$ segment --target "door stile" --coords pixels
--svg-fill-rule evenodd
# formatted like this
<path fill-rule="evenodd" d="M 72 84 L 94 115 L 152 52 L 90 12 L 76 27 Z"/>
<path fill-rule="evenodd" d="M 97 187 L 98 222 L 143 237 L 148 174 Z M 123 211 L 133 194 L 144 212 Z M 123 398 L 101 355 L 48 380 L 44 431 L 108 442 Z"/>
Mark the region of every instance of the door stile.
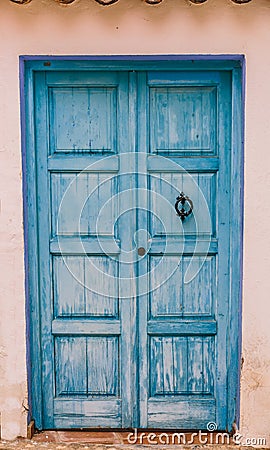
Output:
<path fill-rule="evenodd" d="M 119 121 L 121 125 L 119 132 L 119 161 L 120 165 L 119 172 L 119 210 L 120 214 L 130 211 L 131 222 L 122 226 L 119 230 L 121 246 L 119 269 L 119 299 L 121 314 L 121 319 L 122 341 L 121 345 L 122 377 L 121 389 L 122 393 L 122 427 L 125 428 L 137 425 L 136 372 L 136 298 L 135 269 L 131 253 L 126 254 L 123 246 L 128 243 L 132 244 L 134 238 L 133 234 L 136 226 L 136 220 L 135 175 L 136 171 L 135 158 L 135 148 L 136 142 L 134 114 L 135 114 L 136 106 L 135 90 L 136 86 L 136 73 L 119 73 L 119 78 L 125 82 L 119 84 L 119 102 L 125 97 L 125 108 L 122 107 L 122 116 Z M 123 93 L 120 89 L 123 84 Z"/>
<path fill-rule="evenodd" d="M 220 81 L 217 94 L 219 98 L 218 127 L 218 144 L 219 167 L 217 182 L 217 197 L 216 201 L 217 217 L 218 255 L 218 259 L 217 263 L 220 276 L 217 285 L 217 324 L 218 330 L 216 346 L 217 364 L 216 375 L 217 379 L 216 400 L 216 421 L 218 429 L 223 430 L 227 429 L 228 388 L 227 375 L 228 371 L 227 350 L 228 352 L 229 326 L 230 270 L 230 260 L 228 257 L 230 250 L 230 222 L 231 220 L 229 211 L 231 210 L 230 199 L 231 182 L 230 178 L 231 156 L 231 77 L 229 72 L 220 72 Z"/>
<path fill-rule="evenodd" d="M 243 116 L 244 79 L 243 81 L 244 74 L 240 68 L 233 68 L 232 73 L 232 121 L 231 144 L 232 149 L 231 156 L 231 185 L 237 187 L 236 192 L 230 191 L 231 196 L 230 209 L 236 212 L 231 216 L 230 240 L 230 253 L 231 257 L 230 270 L 230 287 L 229 324 L 228 331 L 229 335 L 228 344 L 228 412 L 227 425 L 229 430 L 233 430 L 234 424 L 238 425 L 240 414 L 240 385 L 241 337 L 241 325 L 242 317 L 241 312 L 242 306 L 241 302 L 242 294 L 242 288 L 241 284 L 243 259 L 242 261 L 243 249 L 243 244 L 242 240 L 243 232 L 243 191 L 244 169 L 244 136 L 243 121 L 238 119 Z"/>
<path fill-rule="evenodd" d="M 46 79 L 46 72 L 36 72 L 35 77 L 35 126 L 38 131 L 36 134 L 36 148 L 38 148 L 37 157 L 36 174 L 39 181 L 37 184 L 37 210 L 38 232 L 39 268 L 39 295 L 41 310 L 41 344 L 43 352 L 42 368 L 43 408 L 44 428 L 49 428 L 54 427 L 53 412 L 53 397 L 50 393 L 54 392 L 55 388 L 54 383 L 54 361 L 52 356 L 53 342 L 53 337 L 51 333 L 51 326 L 53 315 L 52 295 L 51 276 L 50 278 L 51 268 L 50 251 L 49 247 L 50 239 L 50 223 L 49 186 L 47 161 L 49 150 L 48 131 L 48 101 Z"/>
<path fill-rule="evenodd" d="M 138 296 L 138 360 L 139 380 L 138 391 L 140 410 L 140 418 L 139 427 L 147 427 L 148 419 L 148 413 L 149 369 L 148 365 L 149 357 L 147 328 L 148 318 L 148 293 L 149 285 L 148 262 L 148 252 L 143 257 L 138 256 L 138 280 L 137 284 Z M 149 206 L 148 189 L 147 162 L 148 147 L 147 130 L 148 107 L 147 94 L 148 90 L 147 85 L 147 76 L 146 72 L 138 72 L 138 139 L 137 156 L 138 178 L 139 182 L 138 191 L 138 230 L 149 230 L 149 214 L 148 210 Z M 139 246 L 145 247 L 147 252 L 150 244 L 145 237 Z"/>

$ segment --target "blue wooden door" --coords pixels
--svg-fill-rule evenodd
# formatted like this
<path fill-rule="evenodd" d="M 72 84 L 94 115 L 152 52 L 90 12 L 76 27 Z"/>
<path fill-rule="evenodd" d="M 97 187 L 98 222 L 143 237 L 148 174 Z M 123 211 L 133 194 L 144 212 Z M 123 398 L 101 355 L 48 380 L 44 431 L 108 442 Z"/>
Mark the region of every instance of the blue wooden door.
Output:
<path fill-rule="evenodd" d="M 146 111 L 139 119 L 138 151 L 141 155 L 141 178 L 146 194 L 140 197 L 140 209 L 138 229 L 148 229 L 147 255 L 139 260 L 139 318 L 140 384 L 140 418 L 142 426 L 162 428 L 205 429 L 208 423 L 215 423 L 220 430 L 227 427 L 227 361 L 226 350 L 229 300 L 229 217 L 228 212 L 230 185 L 230 114 L 231 104 L 230 75 L 225 73 L 179 72 L 163 72 L 139 74 L 139 110 Z M 193 203 L 193 212 L 181 221 L 175 210 L 175 202 L 183 192 Z M 183 207 L 187 213 L 191 205 L 188 201 Z"/>
<path fill-rule="evenodd" d="M 131 427 L 205 429 L 208 422 L 215 422 L 220 430 L 228 427 L 228 369 L 230 273 L 229 261 L 230 245 L 230 219 L 226 205 L 230 204 L 231 124 L 231 80 L 229 72 L 215 71 L 70 71 L 52 71 L 39 71 L 35 75 L 35 135 L 38 238 L 38 265 L 41 343 L 41 380 L 43 400 L 43 428 L 122 428 Z M 183 205 L 186 213 L 193 204 L 193 212 L 182 221 L 175 211 L 176 198 L 183 192 L 190 200 Z"/>

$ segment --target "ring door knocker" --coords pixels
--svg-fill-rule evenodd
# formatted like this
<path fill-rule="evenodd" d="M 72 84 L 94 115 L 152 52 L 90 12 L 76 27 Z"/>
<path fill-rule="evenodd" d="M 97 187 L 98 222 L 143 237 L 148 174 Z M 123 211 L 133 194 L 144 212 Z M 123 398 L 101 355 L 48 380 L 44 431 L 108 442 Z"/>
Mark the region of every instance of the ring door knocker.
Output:
<path fill-rule="evenodd" d="M 177 213 L 177 214 L 183 222 L 185 218 L 186 218 L 192 213 L 193 209 L 193 203 L 191 199 L 182 192 L 181 192 L 179 196 L 176 198 L 175 209 Z M 189 208 L 187 211 L 184 207 L 185 203 L 188 203 L 189 207 Z M 180 210 L 178 206 L 180 203 L 182 206 L 182 208 Z"/>

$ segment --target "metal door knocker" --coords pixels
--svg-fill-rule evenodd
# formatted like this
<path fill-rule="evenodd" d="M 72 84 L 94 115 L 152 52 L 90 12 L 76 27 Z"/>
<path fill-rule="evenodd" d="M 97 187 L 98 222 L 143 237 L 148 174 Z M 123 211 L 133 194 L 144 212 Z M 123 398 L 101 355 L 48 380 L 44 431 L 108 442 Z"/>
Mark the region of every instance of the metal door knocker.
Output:
<path fill-rule="evenodd" d="M 179 196 L 176 198 L 175 209 L 177 213 L 181 220 L 182 221 L 192 213 L 193 209 L 193 203 L 191 199 L 182 192 L 181 192 Z M 189 210 L 185 210 L 184 206 L 186 202 L 189 204 Z M 182 209 L 181 207 L 180 211 L 178 205 L 180 204 L 182 205 Z"/>

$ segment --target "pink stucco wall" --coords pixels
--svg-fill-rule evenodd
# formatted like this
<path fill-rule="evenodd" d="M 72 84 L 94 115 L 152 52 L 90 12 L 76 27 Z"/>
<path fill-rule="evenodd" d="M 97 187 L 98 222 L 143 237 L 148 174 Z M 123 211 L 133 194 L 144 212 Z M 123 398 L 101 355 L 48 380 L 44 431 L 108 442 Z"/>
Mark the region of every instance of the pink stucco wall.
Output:
<path fill-rule="evenodd" d="M 270 420 L 270 329 L 269 325 L 270 251 L 270 235 L 269 231 L 270 211 L 269 193 L 270 189 L 270 51 L 270 0 L 257 0 L 242 6 L 233 4 L 228 0 L 211 0 L 201 5 L 192 5 L 186 0 L 166 0 L 158 6 L 150 6 L 139 0 L 120 0 L 117 4 L 105 8 L 90 0 L 78 0 L 70 6 L 60 6 L 53 0 L 34 0 L 29 5 L 21 6 L 1 0 L 0 13 L 0 225 L 0 315 L 1 319 L 0 338 L 0 405 L 2 438 L 10 439 L 26 433 L 27 382 L 26 367 L 24 270 L 23 263 L 24 250 L 23 241 L 21 157 L 20 136 L 19 63 L 18 56 L 24 54 L 54 55 L 129 54 L 245 54 L 247 62 L 246 94 L 245 177 L 245 210 L 243 320 L 243 365 L 241 381 L 241 433 L 249 437 L 266 437 L 270 446 L 269 424 Z"/>

